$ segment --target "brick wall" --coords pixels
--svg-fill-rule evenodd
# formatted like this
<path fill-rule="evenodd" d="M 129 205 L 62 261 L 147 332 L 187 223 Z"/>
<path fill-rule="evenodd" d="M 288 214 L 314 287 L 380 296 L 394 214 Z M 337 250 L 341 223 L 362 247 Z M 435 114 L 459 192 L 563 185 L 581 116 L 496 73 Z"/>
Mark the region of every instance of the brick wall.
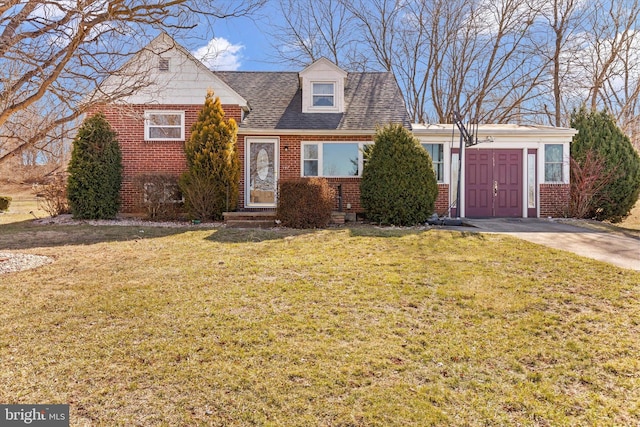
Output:
<path fill-rule="evenodd" d="M 93 111 L 102 111 L 113 128 L 117 131 L 123 157 L 123 181 L 121 191 L 122 211 L 126 213 L 136 213 L 141 195 L 136 188 L 135 181 L 137 176 L 145 174 L 169 174 L 177 177 L 187 168 L 183 149 L 185 141 L 144 141 L 144 110 L 172 110 L 185 112 L 185 139 L 190 138 L 190 130 L 203 105 L 164 105 L 160 106 L 138 105 L 129 105 L 125 107 L 107 106 L 98 107 Z M 280 143 L 280 152 L 279 175 L 280 179 L 301 177 L 300 165 L 301 143 L 311 141 L 317 142 L 332 141 L 358 142 L 363 141 L 372 141 L 372 135 L 348 136 L 320 136 L 284 135 L 279 137 Z M 327 178 L 330 184 L 336 191 L 341 185 L 342 195 L 342 207 L 345 212 L 362 213 L 359 188 L 361 178 L 353 177 L 346 178 Z M 244 160 L 245 136 L 240 131 L 238 135 L 238 151 L 241 161 L 241 179 L 239 191 L 239 210 L 244 208 L 244 172 L 245 165 Z M 439 194 L 436 204 L 436 212 L 446 213 L 448 206 L 448 184 L 439 184 Z M 231 105 L 223 105 L 226 116 L 240 121 L 241 110 L 239 106 Z M 336 209 L 338 209 L 338 198 L 336 198 Z"/>
<path fill-rule="evenodd" d="M 570 184 L 540 184 L 540 218 L 553 217 L 563 217 L 567 215 L 570 197 Z"/>
<path fill-rule="evenodd" d="M 349 142 L 372 141 L 372 136 L 315 136 L 293 135 L 284 135 L 279 137 L 280 143 L 280 152 L 279 179 L 297 178 L 301 177 L 301 142 L 311 142 L 342 141 Z M 339 184 L 342 188 L 342 202 L 344 211 L 357 213 L 362 212 L 360 201 L 359 190 L 360 178 L 352 177 L 345 178 L 327 178 L 330 184 L 336 191 Z M 244 209 L 244 180 L 245 174 L 244 169 L 245 165 L 242 161 L 242 170 L 241 175 L 239 208 Z M 238 139 L 240 158 L 244 159 L 244 147 L 245 135 L 239 134 Z M 338 199 L 336 198 L 336 209 L 338 209 Z M 348 204 L 352 205 L 350 209 L 346 208 Z M 250 137 L 260 137 L 257 134 Z"/>
<path fill-rule="evenodd" d="M 186 160 L 184 154 L 184 141 L 144 141 L 144 110 L 172 110 L 185 112 L 185 139 L 189 139 L 191 128 L 202 108 L 201 105 L 163 105 L 159 106 L 151 105 L 103 106 L 95 108 L 89 115 L 96 111 L 102 111 L 113 128 L 118 134 L 118 139 L 121 147 L 123 164 L 123 180 L 121 190 L 122 211 L 126 213 L 136 212 L 138 203 L 141 196 L 137 190 L 135 184 L 136 177 L 145 174 L 168 174 L 178 177 L 186 168 Z M 240 107 L 235 105 L 222 105 L 227 117 L 232 117 L 239 122 L 241 111 Z"/>
<path fill-rule="evenodd" d="M 449 184 L 438 183 L 438 194 L 437 198 L 435 202 L 435 211 L 439 216 L 443 216 L 448 214 L 449 202 Z"/>

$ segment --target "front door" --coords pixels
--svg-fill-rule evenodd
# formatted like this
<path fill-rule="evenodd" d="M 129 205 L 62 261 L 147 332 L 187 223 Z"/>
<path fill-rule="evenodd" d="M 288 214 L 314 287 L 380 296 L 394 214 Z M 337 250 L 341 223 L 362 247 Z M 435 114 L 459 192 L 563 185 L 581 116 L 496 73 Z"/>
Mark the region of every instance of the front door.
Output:
<path fill-rule="evenodd" d="M 245 169 L 245 194 L 247 207 L 275 207 L 277 202 L 278 162 L 278 140 L 275 138 L 252 138 L 247 140 L 245 150 L 245 156 L 246 160 Z"/>
<path fill-rule="evenodd" d="M 466 217 L 522 217 L 522 151 L 515 149 L 473 149 L 467 148 L 465 158 L 465 200 L 466 206 L 465 213 Z"/>

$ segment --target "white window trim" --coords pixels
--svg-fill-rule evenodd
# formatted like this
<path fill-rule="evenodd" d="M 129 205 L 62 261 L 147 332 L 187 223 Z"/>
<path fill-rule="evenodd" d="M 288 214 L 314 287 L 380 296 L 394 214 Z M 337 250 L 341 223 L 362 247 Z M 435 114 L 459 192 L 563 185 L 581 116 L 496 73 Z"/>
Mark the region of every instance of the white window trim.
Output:
<path fill-rule="evenodd" d="M 185 141 L 185 112 L 177 110 L 146 110 L 144 113 L 144 137 L 145 141 Z M 180 138 L 150 138 L 150 129 L 151 128 L 149 119 L 148 119 L 150 115 L 181 115 L 180 134 Z M 165 126 L 168 127 L 178 127 L 176 126 Z M 163 127 L 161 126 L 154 126 L 157 127 Z"/>
<path fill-rule="evenodd" d="M 335 80 L 331 79 L 322 78 L 318 79 L 313 79 L 305 80 L 302 90 L 303 90 L 303 113 L 339 113 L 344 112 L 344 82 L 338 79 Z M 333 90 L 334 106 L 313 106 L 313 90 L 314 84 L 333 84 Z"/>
<path fill-rule="evenodd" d="M 568 153 L 568 144 L 560 143 L 550 143 L 552 142 L 543 144 L 539 161 L 540 161 L 541 165 L 541 181 L 546 184 L 565 184 L 569 183 L 569 162 L 566 153 Z M 546 147 L 549 145 L 558 145 L 562 146 L 562 162 L 561 164 L 562 176 L 560 181 L 546 181 L 546 167 L 547 163 L 560 164 L 560 162 L 546 162 Z"/>
<path fill-rule="evenodd" d="M 442 176 L 439 180 L 437 177 L 437 173 L 435 167 L 434 168 L 434 173 L 436 173 L 437 183 L 441 184 L 446 182 L 445 173 L 446 166 L 445 155 L 445 144 L 441 143 L 425 142 L 420 142 L 420 144 L 425 150 L 426 152 L 426 147 L 425 149 L 424 145 L 438 145 L 442 147 L 442 158 L 440 162 L 436 162 L 432 160 L 434 167 L 436 163 L 442 164 Z"/>
<path fill-rule="evenodd" d="M 337 81 L 311 81 L 311 99 L 310 110 L 321 110 L 332 111 L 337 110 L 337 98 L 336 93 Z M 312 103 L 315 96 L 331 96 L 333 100 L 333 105 L 329 106 L 316 106 Z M 328 84 L 332 85 L 333 89 L 332 94 L 315 94 L 314 89 L 316 84 L 323 84 L 328 85 Z"/>
<path fill-rule="evenodd" d="M 304 178 L 312 177 L 333 178 L 361 178 L 364 165 L 363 150 L 364 145 L 373 145 L 374 141 L 301 141 L 300 158 L 300 176 Z M 357 144 L 358 148 L 358 175 L 334 176 L 327 176 L 323 175 L 323 144 Z M 304 175 L 304 161 L 306 160 L 304 156 L 304 147 L 307 145 L 318 145 L 318 176 L 308 176 Z M 316 159 L 308 159 L 312 161 Z"/>

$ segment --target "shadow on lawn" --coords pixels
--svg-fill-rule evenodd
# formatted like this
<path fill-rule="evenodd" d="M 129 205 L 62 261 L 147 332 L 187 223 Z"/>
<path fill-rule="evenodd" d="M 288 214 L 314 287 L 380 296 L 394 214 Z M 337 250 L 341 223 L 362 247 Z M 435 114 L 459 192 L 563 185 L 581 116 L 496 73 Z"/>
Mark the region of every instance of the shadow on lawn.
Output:
<path fill-rule="evenodd" d="M 383 227 L 367 224 L 358 224 L 320 229 L 290 229 L 286 228 L 256 229 L 217 228 L 213 229 L 195 227 L 160 227 L 152 225 L 99 225 L 81 224 L 77 225 L 61 224 L 41 224 L 29 220 L 0 225 L 0 250 L 21 250 L 46 247 L 58 247 L 80 245 L 159 238 L 195 231 L 212 231 L 206 240 L 221 243 L 254 243 L 287 239 L 305 235 L 323 233 L 344 233 L 349 237 L 399 238 L 438 230 L 422 227 L 407 228 Z M 463 238 L 472 237 L 478 239 L 483 239 L 481 233 L 465 232 L 455 232 L 458 237 Z"/>
<path fill-rule="evenodd" d="M 257 228 L 253 229 L 249 228 L 222 228 L 214 231 L 206 240 L 219 243 L 254 243 L 284 239 L 302 235 L 316 233 L 322 231 L 322 229 L 297 229 L 281 228 L 261 229 Z"/>
<path fill-rule="evenodd" d="M 452 228 L 442 227 L 425 227 L 421 226 L 413 227 L 406 227 L 402 228 L 389 226 L 380 226 L 369 224 L 359 224 L 349 228 L 351 236 L 356 237 L 383 237 L 387 238 L 396 237 L 403 237 L 411 235 L 416 235 L 426 233 L 431 233 L 450 232 L 461 238 L 473 238 L 481 240 L 486 239 L 483 235 L 477 231 L 461 231 L 459 227 Z"/>
<path fill-rule="evenodd" d="M 54 247 L 74 245 L 89 245 L 98 243 L 109 242 L 127 241 L 163 237 L 181 234 L 194 229 L 186 227 L 182 228 L 176 227 L 172 228 L 164 227 L 137 225 L 133 226 L 115 225 L 102 225 L 98 226 L 87 224 L 74 225 L 48 224 L 39 224 L 30 219 L 0 226 L 0 250 L 20 250 L 47 247 Z"/>
<path fill-rule="evenodd" d="M 422 227 L 408 227 L 404 228 L 379 226 L 370 224 L 364 224 L 363 223 L 331 227 L 323 229 L 296 229 L 282 228 L 260 229 L 247 229 L 223 228 L 215 230 L 206 240 L 219 243 L 256 243 L 266 241 L 272 241 L 286 239 L 304 235 L 330 232 L 348 232 L 348 237 L 400 238 L 411 235 L 417 235 L 432 231 L 434 229 Z M 446 231 L 450 231 L 460 238 L 473 238 L 482 240 L 486 238 L 480 233 L 455 230 L 438 229 L 434 232 Z"/>

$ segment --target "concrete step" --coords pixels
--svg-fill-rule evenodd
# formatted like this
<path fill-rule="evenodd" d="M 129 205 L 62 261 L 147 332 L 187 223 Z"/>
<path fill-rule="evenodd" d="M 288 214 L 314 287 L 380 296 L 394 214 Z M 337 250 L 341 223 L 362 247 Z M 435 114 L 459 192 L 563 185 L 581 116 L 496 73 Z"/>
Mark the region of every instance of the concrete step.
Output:
<path fill-rule="evenodd" d="M 231 220 L 275 220 L 276 216 L 275 211 L 258 211 L 254 212 L 246 211 L 241 211 L 239 212 L 224 212 L 223 215 L 225 222 Z"/>
<path fill-rule="evenodd" d="M 344 224 L 345 222 L 346 217 L 346 213 L 342 212 L 332 212 L 331 217 L 331 223 L 334 224 Z"/>

